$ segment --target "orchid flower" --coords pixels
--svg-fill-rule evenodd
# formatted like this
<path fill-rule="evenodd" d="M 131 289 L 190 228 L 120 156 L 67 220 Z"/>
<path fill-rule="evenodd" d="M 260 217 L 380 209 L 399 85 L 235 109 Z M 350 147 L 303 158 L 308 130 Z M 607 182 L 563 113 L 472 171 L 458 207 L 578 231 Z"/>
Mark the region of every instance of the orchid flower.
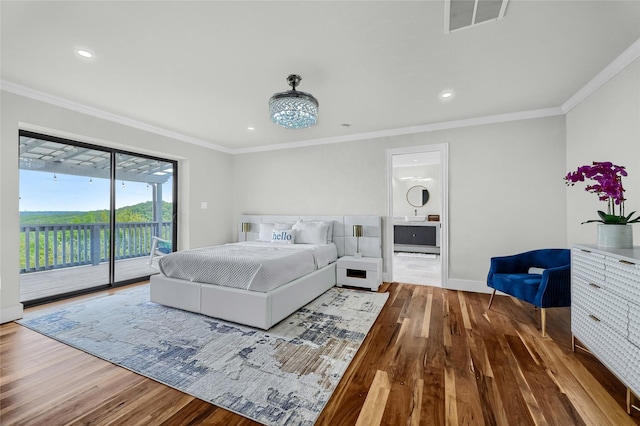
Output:
<path fill-rule="evenodd" d="M 574 186 L 576 182 L 584 182 L 586 178 L 593 180 L 597 183 L 585 186 L 585 191 L 596 194 L 599 200 L 607 202 L 607 213 L 598 210 L 599 220 L 589 220 L 582 223 L 600 222 L 607 224 L 626 224 L 640 222 L 640 215 L 632 220 L 635 211 L 625 217 L 624 206 L 625 199 L 624 194 L 625 189 L 622 184 L 622 177 L 628 175 L 624 166 L 619 166 L 609 162 L 593 162 L 593 164 L 579 167 L 575 172 L 570 172 L 564 177 L 565 183 L 569 186 Z"/>

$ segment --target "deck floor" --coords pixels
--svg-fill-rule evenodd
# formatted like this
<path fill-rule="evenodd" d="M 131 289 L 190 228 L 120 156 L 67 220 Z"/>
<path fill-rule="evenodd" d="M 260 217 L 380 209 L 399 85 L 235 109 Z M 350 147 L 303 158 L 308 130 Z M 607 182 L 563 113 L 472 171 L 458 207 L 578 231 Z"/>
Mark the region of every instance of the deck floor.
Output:
<path fill-rule="evenodd" d="M 53 296 L 87 289 L 107 284 L 109 280 L 109 266 L 107 262 L 96 266 L 89 265 L 22 274 L 20 276 L 20 302 L 26 302 Z M 115 278 L 116 282 L 147 276 L 158 273 L 157 269 L 150 267 L 148 263 L 149 257 L 145 256 L 139 258 L 119 260 L 115 262 Z"/>

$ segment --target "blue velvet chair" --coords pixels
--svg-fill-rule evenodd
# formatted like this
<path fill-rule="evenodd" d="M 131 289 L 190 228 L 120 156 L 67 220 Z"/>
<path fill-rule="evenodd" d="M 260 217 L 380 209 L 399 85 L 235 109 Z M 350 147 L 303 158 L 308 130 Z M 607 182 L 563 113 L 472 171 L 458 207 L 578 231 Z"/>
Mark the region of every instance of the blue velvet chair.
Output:
<path fill-rule="evenodd" d="M 510 295 L 520 300 L 528 302 L 541 309 L 541 321 L 542 335 L 546 337 L 546 308 L 557 307 L 566 307 L 571 305 L 570 249 L 539 249 L 509 256 L 491 258 L 491 264 L 487 280 L 487 285 L 494 289 L 489 302 L 488 309 L 490 308 L 497 290 Z"/>

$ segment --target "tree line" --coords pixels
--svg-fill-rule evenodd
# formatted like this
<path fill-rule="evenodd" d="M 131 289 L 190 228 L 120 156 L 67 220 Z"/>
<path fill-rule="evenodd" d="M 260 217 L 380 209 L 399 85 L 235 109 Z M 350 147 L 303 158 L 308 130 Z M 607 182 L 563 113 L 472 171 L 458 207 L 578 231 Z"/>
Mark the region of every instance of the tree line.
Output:
<path fill-rule="evenodd" d="M 47 225 L 89 223 L 109 223 L 109 211 L 108 209 L 83 212 L 75 211 L 57 211 L 35 212 L 20 212 L 20 225 Z M 150 200 L 136 205 L 123 207 L 116 210 L 116 221 L 121 223 L 138 222 L 151 222 L 153 219 L 153 204 Z M 173 203 L 162 201 L 162 221 L 171 221 L 173 213 Z"/>

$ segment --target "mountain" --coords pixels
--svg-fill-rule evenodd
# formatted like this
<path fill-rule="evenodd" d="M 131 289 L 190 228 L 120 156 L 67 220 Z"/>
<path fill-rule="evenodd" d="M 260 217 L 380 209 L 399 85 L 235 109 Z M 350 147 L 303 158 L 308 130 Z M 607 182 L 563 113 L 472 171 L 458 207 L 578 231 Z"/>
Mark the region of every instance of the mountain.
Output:
<path fill-rule="evenodd" d="M 20 225 L 68 224 L 81 223 L 109 223 L 109 211 L 105 209 L 85 212 L 73 211 L 52 211 L 30 212 L 20 212 Z M 116 210 L 116 221 L 121 222 L 151 222 L 153 218 L 152 215 L 152 201 L 136 204 L 137 205 L 123 207 Z M 162 217 L 164 221 L 171 221 L 173 214 L 173 204 L 169 202 L 163 202 L 162 208 L 163 212 Z"/>

